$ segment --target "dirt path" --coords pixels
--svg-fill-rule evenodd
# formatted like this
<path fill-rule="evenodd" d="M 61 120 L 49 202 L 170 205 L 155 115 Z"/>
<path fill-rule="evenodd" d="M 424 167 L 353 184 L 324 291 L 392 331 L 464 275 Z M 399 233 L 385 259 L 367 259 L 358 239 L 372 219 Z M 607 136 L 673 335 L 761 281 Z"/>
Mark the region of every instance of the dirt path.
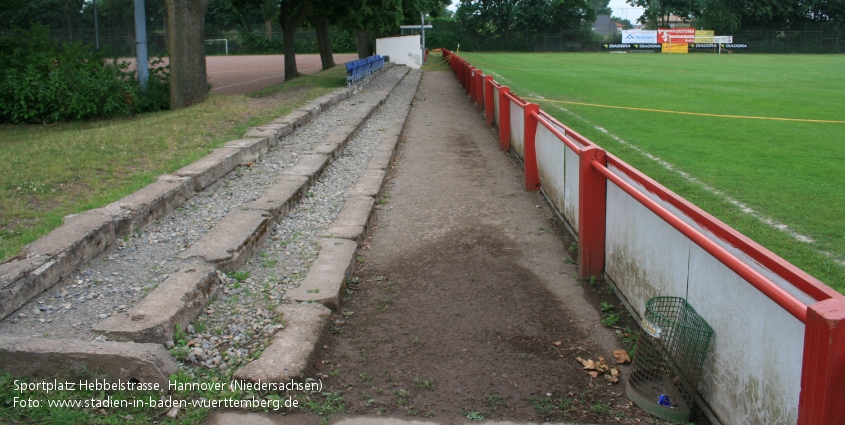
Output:
<path fill-rule="evenodd" d="M 576 281 L 568 250 L 571 244 L 544 200 L 537 194 L 523 191 L 521 165 L 511 156 L 500 152 L 493 132 L 484 125 L 451 73 L 430 71 L 424 75 L 407 130 L 407 140 L 400 147 L 393 177 L 376 218 L 368 249 L 363 249 L 353 290 L 337 317 L 318 369 L 326 378 L 329 393 L 342 394 L 349 414 L 434 417 L 435 421 L 464 419 L 567 420 L 607 423 L 650 423 L 654 420 L 630 405 L 624 394 L 624 381 L 611 386 L 601 377 L 591 378 L 574 358 L 613 359 L 612 351 L 623 346 L 612 330 L 601 325 L 596 305 L 600 300 L 615 301 L 614 296 L 598 294 L 589 283 Z"/>

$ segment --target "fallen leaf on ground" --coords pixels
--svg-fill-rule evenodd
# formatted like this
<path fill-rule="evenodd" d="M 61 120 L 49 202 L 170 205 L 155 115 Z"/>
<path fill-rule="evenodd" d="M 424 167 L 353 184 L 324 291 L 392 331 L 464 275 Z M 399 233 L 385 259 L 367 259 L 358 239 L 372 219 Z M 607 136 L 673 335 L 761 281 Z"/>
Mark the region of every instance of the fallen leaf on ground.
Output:
<path fill-rule="evenodd" d="M 576 360 L 580 362 L 584 367 L 584 369 L 589 370 L 595 370 L 596 368 L 595 362 L 591 359 L 582 359 L 581 357 L 577 357 Z"/>
<path fill-rule="evenodd" d="M 575 359 L 585 367 L 583 369 L 588 371 L 588 373 L 593 379 L 600 375 L 604 375 L 605 380 L 611 383 L 619 383 L 620 370 L 609 365 L 604 357 L 600 356 L 598 362 L 591 359 L 585 359 L 578 357 Z"/>
<path fill-rule="evenodd" d="M 619 377 L 620 373 L 619 370 L 615 368 L 611 368 L 609 372 L 604 375 L 604 378 L 608 381 L 612 383 L 618 383 L 619 381 Z"/>
<path fill-rule="evenodd" d="M 626 350 L 616 350 L 612 352 L 614 356 L 617 364 L 623 364 L 627 363 L 631 361 L 630 357 Z"/>
<path fill-rule="evenodd" d="M 607 362 L 604 357 L 600 356 L 599 359 L 598 363 L 596 365 L 596 370 L 601 373 L 607 372 L 610 368 L 610 366 Z"/>

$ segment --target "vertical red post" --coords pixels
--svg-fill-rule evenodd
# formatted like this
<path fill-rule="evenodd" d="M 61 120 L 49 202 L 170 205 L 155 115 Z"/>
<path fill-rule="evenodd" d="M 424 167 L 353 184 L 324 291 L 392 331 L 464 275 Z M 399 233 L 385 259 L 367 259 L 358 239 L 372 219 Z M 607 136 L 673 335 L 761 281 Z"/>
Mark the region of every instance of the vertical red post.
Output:
<path fill-rule="evenodd" d="M 463 63 L 461 59 L 456 59 L 456 74 L 460 83 L 463 84 Z"/>
<path fill-rule="evenodd" d="M 587 280 L 593 277 L 600 277 L 604 267 L 607 196 L 607 182 L 605 177 L 592 167 L 593 162 L 606 166 L 606 151 L 592 146 L 584 149 L 580 152 L 579 179 L 579 190 L 578 243 L 579 247 L 578 258 L 578 278 Z"/>
<path fill-rule="evenodd" d="M 486 122 L 487 126 L 492 126 L 495 121 L 494 115 L 495 113 L 494 95 L 493 76 L 485 76 L 484 81 L 485 104 Z"/>
<path fill-rule="evenodd" d="M 477 79 L 480 72 L 477 68 L 472 67 L 470 76 L 471 76 L 469 81 L 471 98 L 473 102 L 476 101 L 478 95 L 477 90 Z"/>
<path fill-rule="evenodd" d="M 471 68 L 472 70 L 470 77 L 469 83 L 470 87 L 470 98 L 472 102 L 475 102 L 477 98 L 477 75 L 479 72 L 479 70 L 475 68 Z"/>
<path fill-rule="evenodd" d="M 472 67 L 468 64 L 466 64 L 465 69 L 466 74 L 465 75 L 465 80 L 464 84 L 466 93 L 471 95 L 471 90 L 472 84 L 471 86 L 472 72 L 473 74 Z"/>
<path fill-rule="evenodd" d="M 500 149 L 504 151 L 508 151 L 511 145 L 510 122 L 510 107 L 511 101 L 507 95 L 509 92 L 509 87 L 503 85 L 499 90 L 499 129 Z"/>
<path fill-rule="evenodd" d="M 478 70 L 476 78 L 476 108 L 479 113 L 483 110 L 485 103 L 485 98 L 484 81 L 486 77 L 481 70 Z"/>
<path fill-rule="evenodd" d="M 456 74 L 461 85 L 463 85 L 463 64 L 462 60 L 458 59 L 456 62 Z"/>
<path fill-rule="evenodd" d="M 526 103 L 524 107 L 524 158 L 525 180 L 525 187 L 526 191 L 535 191 L 539 189 L 540 185 L 536 152 L 536 136 L 538 121 L 539 105 L 530 103 Z"/>
<path fill-rule="evenodd" d="M 838 299 L 828 299 L 809 306 L 805 323 L 805 334 L 800 397 L 799 395 L 798 425 L 832 425 L 845 423 L 845 302 Z"/>

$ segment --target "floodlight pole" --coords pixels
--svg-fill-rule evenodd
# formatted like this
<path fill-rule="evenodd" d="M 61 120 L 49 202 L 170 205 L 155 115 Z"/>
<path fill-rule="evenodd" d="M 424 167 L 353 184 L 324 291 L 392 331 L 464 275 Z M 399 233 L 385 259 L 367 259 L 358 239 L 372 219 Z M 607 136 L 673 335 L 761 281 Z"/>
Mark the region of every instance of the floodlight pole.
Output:
<path fill-rule="evenodd" d="M 425 56 L 426 45 L 425 40 L 425 21 L 423 12 L 421 12 L 421 64 L 424 65 L 426 57 Z"/>
<path fill-rule="evenodd" d="M 145 92 L 147 87 L 148 75 L 148 60 L 147 43 L 146 24 L 144 0 L 134 0 L 135 29 L 136 37 L 136 55 L 139 85 L 141 92 Z"/>

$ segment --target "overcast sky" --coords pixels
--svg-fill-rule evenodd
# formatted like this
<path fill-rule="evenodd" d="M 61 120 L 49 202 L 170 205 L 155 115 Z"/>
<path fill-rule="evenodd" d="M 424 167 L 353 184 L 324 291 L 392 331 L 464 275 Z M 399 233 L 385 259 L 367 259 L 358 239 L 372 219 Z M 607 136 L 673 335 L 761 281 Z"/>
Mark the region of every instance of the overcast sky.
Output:
<path fill-rule="evenodd" d="M 613 16 L 617 16 L 624 19 L 627 19 L 633 23 L 636 23 L 636 19 L 642 14 L 642 8 L 635 8 L 625 2 L 625 0 L 610 0 L 609 6 L 613 11 Z M 448 8 L 455 11 L 460 0 L 452 0 L 452 6 Z"/>

